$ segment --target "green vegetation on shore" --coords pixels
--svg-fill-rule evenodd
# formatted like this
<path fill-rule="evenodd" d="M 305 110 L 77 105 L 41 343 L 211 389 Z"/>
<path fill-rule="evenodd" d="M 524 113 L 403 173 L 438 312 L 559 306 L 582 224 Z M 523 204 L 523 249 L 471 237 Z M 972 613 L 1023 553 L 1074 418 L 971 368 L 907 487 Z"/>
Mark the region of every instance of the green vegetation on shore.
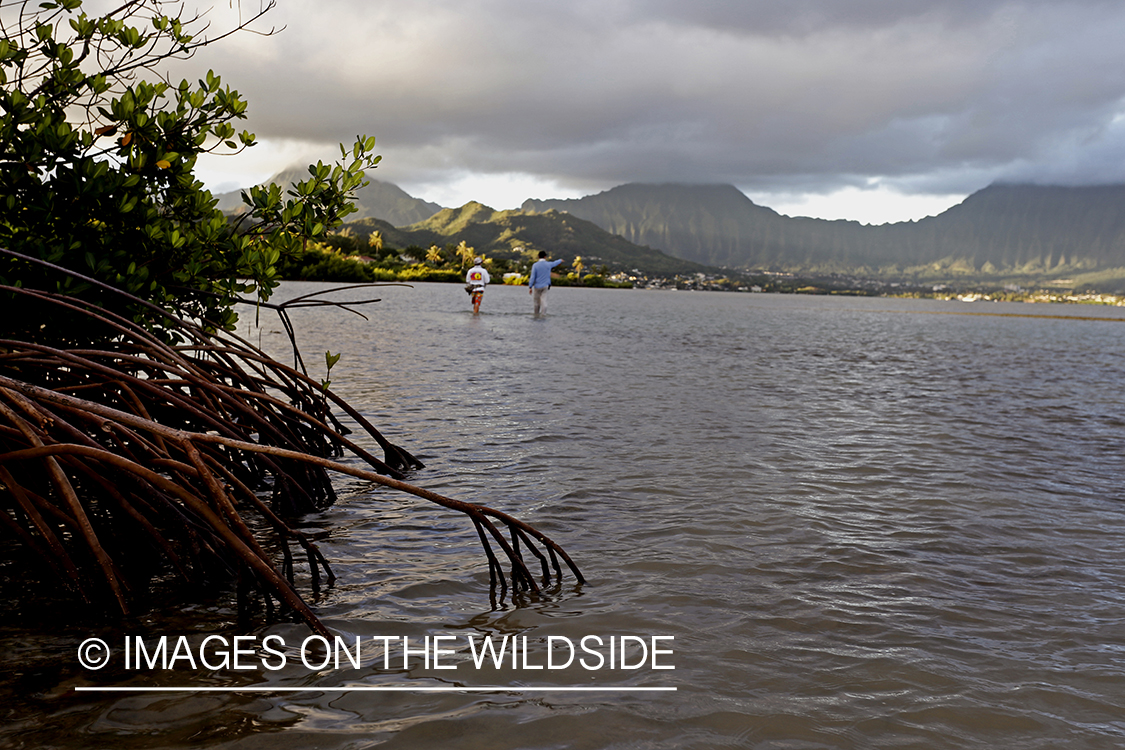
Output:
<path fill-rule="evenodd" d="M 1125 296 L 1096 292 L 1068 279 L 1055 280 L 1054 284 L 1026 288 L 1014 283 L 986 282 L 961 285 L 897 282 L 836 274 L 825 275 L 758 272 L 744 275 L 700 274 L 660 276 L 613 274 L 603 267 L 588 273 L 580 256 L 552 280 L 555 285 L 619 288 L 643 288 L 788 294 L 822 294 L 842 296 L 872 296 L 924 298 L 967 301 L 995 301 L 1125 306 Z M 278 265 L 278 279 L 353 283 L 378 282 L 422 282 L 463 283 L 465 271 L 478 252 L 463 242 L 424 250 L 416 246 L 400 250 L 381 244 L 381 234 L 373 233 L 365 246 L 363 241 L 347 232 L 333 235 L 282 258 Z M 513 259 L 484 257 L 495 283 L 527 284 L 527 272 L 534 258 L 525 256 Z M 582 271 L 580 282 L 574 266 Z M 418 256 L 428 257 L 419 263 Z"/>
<path fill-rule="evenodd" d="M 433 245 L 425 249 L 415 245 L 400 250 L 385 244 L 381 232 L 376 229 L 364 240 L 347 231 L 327 236 L 323 242 L 309 243 L 305 248 L 288 253 L 280 258 L 276 269 L 279 279 L 355 283 L 378 282 L 428 282 L 463 283 L 466 272 L 475 257 L 483 257 L 494 283 L 525 284 L 536 254 L 533 250 L 522 250 L 495 257 L 479 252 L 463 240 L 457 244 Z M 588 269 L 581 256 L 576 256 L 569 265 L 569 272 L 557 273 L 552 282 L 559 286 L 621 287 L 630 289 L 634 284 L 629 280 L 613 280 L 606 265 Z"/>

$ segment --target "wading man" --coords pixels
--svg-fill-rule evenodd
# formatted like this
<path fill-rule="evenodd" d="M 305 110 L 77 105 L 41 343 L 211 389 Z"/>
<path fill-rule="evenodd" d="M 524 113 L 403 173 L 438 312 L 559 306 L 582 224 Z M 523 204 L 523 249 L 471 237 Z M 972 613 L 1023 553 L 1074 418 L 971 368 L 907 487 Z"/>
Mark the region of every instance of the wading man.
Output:
<path fill-rule="evenodd" d="M 477 257 L 474 261 L 474 265 L 468 272 L 466 276 L 466 289 L 470 294 L 474 314 L 478 314 L 486 285 L 490 282 L 490 276 L 487 270 L 483 266 L 483 258 Z"/>
<path fill-rule="evenodd" d="M 537 316 L 544 313 L 546 309 L 545 295 L 551 284 L 551 270 L 563 263 L 562 259 L 551 261 L 546 260 L 547 255 L 546 251 L 539 251 L 538 260 L 533 264 L 529 279 L 529 292 L 533 300 L 533 314 Z"/>

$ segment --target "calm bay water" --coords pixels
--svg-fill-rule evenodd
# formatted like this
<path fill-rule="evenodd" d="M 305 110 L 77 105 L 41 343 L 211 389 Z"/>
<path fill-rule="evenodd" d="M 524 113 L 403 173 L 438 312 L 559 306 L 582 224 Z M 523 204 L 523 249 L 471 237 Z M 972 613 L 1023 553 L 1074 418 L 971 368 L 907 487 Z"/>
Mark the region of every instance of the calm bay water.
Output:
<path fill-rule="evenodd" d="M 293 312 L 307 360 L 320 363 L 324 349 L 344 354 L 332 373 L 333 386 L 427 464 L 411 481 L 456 498 L 487 504 L 534 524 L 566 547 L 590 581 L 580 588 L 570 578 L 539 600 L 489 608 L 487 572 L 471 524 L 414 499 L 343 478 L 337 506 L 305 521 L 341 578 L 314 606 L 330 627 L 348 636 L 518 635 L 540 645 L 549 636 L 671 635 L 675 670 L 561 670 L 384 668 L 382 663 L 315 672 L 305 669 L 181 676 L 121 674 L 120 685 L 254 685 L 309 688 L 301 693 L 74 695 L 73 686 L 99 684 L 73 662 L 82 631 L 62 624 L 53 633 L 2 632 L 5 662 L 42 665 L 49 677 L 0 687 L 8 707 L 0 744 L 16 747 L 413 748 L 1117 748 L 1125 746 L 1125 450 L 1125 310 L 1109 308 L 736 294 L 554 289 L 547 318 L 533 319 L 526 289 L 490 286 L 478 318 L 456 284 L 375 289 L 382 302 L 362 309 L 370 321 L 335 309 Z M 316 688 L 342 685 L 675 687 L 675 692 L 338 693 Z M 154 616 L 132 634 L 178 633 L 206 626 Z M 262 346 L 284 354 L 280 326 L 264 318 Z M 299 642 L 306 630 L 282 623 L 259 630 Z M 307 293 L 318 285 L 290 284 L 284 295 Z"/>

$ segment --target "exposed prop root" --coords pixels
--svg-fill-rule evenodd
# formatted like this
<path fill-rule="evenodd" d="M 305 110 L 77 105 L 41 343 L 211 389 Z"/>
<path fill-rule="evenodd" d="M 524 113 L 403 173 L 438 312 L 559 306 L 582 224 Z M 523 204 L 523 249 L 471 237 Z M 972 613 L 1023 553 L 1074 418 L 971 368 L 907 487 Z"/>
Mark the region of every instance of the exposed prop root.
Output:
<path fill-rule="evenodd" d="M 153 575 L 165 571 L 195 585 L 218 575 L 237 578 L 240 593 L 253 589 L 262 594 L 269 612 L 275 600 L 324 635 L 327 631 L 296 590 L 293 545 L 303 553 L 313 591 L 336 580 L 330 566 L 312 540 L 290 527 L 284 518 L 323 508 L 335 501 L 331 476 L 344 474 L 405 492 L 470 517 L 488 561 L 493 604 L 498 586 L 502 600 L 510 577 L 513 592 L 535 592 L 562 579 L 560 556 L 580 584 L 584 578 L 559 545 L 518 519 L 490 508 L 445 497 L 404 481 L 406 473 L 423 464 L 387 439 L 350 405 L 297 369 L 283 365 L 237 337 L 181 322 L 168 324 L 180 342 L 171 345 L 130 320 L 72 299 L 36 290 L 0 287 L 0 295 L 19 301 L 21 313 L 33 315 L 40 305 L 63 309 L 99 332 L 97 347 L 0 339 L 0 524 L 80 598 L 95 604 L 106 602 L 125 614 Z M 346 436 L 351 432 L 332 415 L 333 406 L 346 414 L 384 450 L 382 461 Z M 266 541 L 246 523 L 251 514 L 271 530 L 283 560 L 279 569 L 262 545 Z M 524 561 L 525 550 L 540 562 L 538 580 Z M 511 569 L 505 575 L 497 547 Z"/>

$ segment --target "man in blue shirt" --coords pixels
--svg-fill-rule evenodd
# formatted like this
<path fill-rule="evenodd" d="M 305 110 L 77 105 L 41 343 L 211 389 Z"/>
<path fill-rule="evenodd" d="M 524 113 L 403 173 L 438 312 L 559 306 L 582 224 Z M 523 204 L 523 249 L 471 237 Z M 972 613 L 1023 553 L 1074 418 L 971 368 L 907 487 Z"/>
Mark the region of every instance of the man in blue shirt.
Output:
<path fill-rule="evenodd" d="M 551 270 L 563 263 L 562 259 L 551 261 L 546 260 L 547 255 L 546 251 L 540 251 L 538 255 L 539 259 L 533 264 L 529 279 L 529 293 L 533 299 L 533 311 L 536 316 L 546 312 L 546 303 L 544 295 L 551 285 Z"/>

